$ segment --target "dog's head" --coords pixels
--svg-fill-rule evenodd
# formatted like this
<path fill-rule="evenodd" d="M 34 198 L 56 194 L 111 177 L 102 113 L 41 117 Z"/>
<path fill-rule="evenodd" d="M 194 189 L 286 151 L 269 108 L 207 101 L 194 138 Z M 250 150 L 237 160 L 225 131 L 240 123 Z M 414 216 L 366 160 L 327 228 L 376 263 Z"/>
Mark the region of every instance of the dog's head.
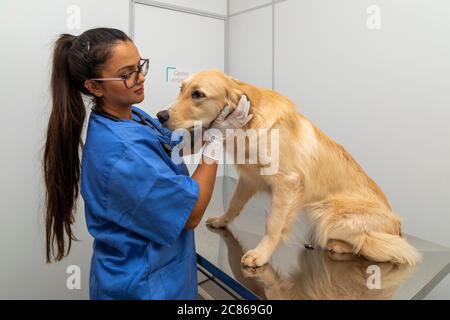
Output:
<path fill-rule="evenodd" d="M 244 92 L 241 87 L 241 83 L 218 70 L 209 70 L 196 73 L 191 76 L 182 82 L 179 95 L 176 100 L 169 108 L 158 113 L 157 116 L 162 124 L 172 130 L 181 129 L 193 130 L 195 122 L 200 121 L 203 128 L 207 129 L 227 104 L 232 112 L 236 107 L 241 96 Z"/>

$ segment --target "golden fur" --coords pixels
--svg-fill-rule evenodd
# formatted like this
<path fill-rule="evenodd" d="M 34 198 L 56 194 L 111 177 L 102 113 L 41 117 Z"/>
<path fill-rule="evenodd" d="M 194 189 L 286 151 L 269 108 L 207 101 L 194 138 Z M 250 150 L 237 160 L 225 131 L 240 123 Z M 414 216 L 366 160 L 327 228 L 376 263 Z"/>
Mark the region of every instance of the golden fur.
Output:
<path fill-rule="evenodd" d="M 262 164 L 236 164 L 237 169 L 240 174 L 236 190 L 226 213 L 222 216 L 208 219 L 207 223 L 214 227 L 224 227 L 239 215 L 247 201 L 259 191 L 270 192 L 272 201 L 271 210 L 267 219 L 266 234 L 256 248 L 246 252 L 242 258 L 242 264 L 249 266 L 262 266 L 267 262 L 281 240 L 287 239 L 294 219 L 302 209 L 309 216 L 311 223 L 311 244 L 338 253 L 353 253 L 374 261 L 414 264 L 420 260 L 420 255 L 402 236 L 400 219 L 394 214 L 386 197 L 380 188 L 342 146 L 334 141 L 298 112 L 293 102 L 286 97 L 274 91 L 253 86 L 232 78 L 217 70 L 210 70 L 197 73 L 185 80 L 176 102 L 168 109 L 170 117 L 166 125 L 172 130 L 181 128 L 190 129 L 196 121 L 201 121 L 206 129 L 226 104 L 235 109 L 241 95 L 245 94 L 251 103 L 250 112 L 254 118 L 242 129 L 279 129 L 279 155 L 278 172 L 271 175 L 260 175 Z M 204 98 L 194 99 L 191 94 L 196 90 L 206 94 Z M 247 143 L 245 147 L 247 157 L 251 148 L 257 147 Z"/>

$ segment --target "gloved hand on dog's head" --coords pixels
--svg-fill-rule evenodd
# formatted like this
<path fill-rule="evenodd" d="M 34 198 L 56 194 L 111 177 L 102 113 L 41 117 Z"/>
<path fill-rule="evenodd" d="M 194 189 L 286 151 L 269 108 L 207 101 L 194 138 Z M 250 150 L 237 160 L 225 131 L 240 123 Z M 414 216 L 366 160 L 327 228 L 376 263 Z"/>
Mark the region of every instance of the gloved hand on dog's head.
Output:
<path fill-rule="evenodd" d="M 250 103 L 245 95 L 242 95 L 236 108 L 230 115 L 231 109 L 229 106 L 225 106 L 221 112 L 211 124 L 205 135 L 206 144 L 203 150 L 203 154 L 215 160 L 219 160 L 222 156 L 223 152 L 217 152 L 223 147 L 223 143 L 232 132 L 235 129 L 239 129 L 243 127 L 252 119 L 253 115 L 249 113 Z"/>
<path fill-rule="evenodd" d="M 249 113 L 250 103 L 245 95 L 242 95 L 238 104 L 235 110 L 230 114 L 231 109 L 229 106 L 225 106 L 224 108 L 214 121 L 210 125 L 209 129 L 215 129 L 219 130 L 222 134 L 224 139 L 228 129 L 239 129 L 244 126 L 252 119 L 253 115 Z"/>

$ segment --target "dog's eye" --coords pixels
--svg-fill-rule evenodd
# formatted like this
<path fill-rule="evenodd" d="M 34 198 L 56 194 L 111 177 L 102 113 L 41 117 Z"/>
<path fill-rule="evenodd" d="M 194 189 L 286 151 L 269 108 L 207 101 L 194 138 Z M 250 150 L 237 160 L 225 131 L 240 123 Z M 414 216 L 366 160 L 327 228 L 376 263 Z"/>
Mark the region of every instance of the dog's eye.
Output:
<path fill-rule="evenodd" d="M 194 99 L 199 99 L 204 98 L 206 97 L 204 93 L 198 90 L 196 90 L 192 92 L 191 97 Z"/>

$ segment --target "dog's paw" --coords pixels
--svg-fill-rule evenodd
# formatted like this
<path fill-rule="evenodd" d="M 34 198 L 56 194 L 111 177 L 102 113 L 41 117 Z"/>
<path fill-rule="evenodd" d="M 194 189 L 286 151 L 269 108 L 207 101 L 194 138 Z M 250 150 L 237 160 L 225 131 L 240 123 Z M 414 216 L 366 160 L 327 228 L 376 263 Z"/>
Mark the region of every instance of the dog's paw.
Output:
<path fill-rule="evenodd" d="M 337 262 L 350 261 L 355 261 L 355 259 L 358 259 L 358 256 L 354 255 L 350 253 L 338 253 L 331 251 L 326 251 L 326 253 L 328 257 L 331 261 Z"/>
<path fill-rule="evenodd" d="M 344 254 L 348 253 L 352 253 L 352 247 L 347 243 L 342 241 L 334 240 L 329 240 L 326 247 L 326 250 L 333 253 Z"/>
<path fill-rule="evenodd" d="M 222 216 L 219 217 L 211 217 L 207 219 L 206 224 L 208 226 L 214 228 L 222 228 L 226 227 L 228 223 Z"/>
<path fill-rule="evenodd" d="M 269 271 L 268 264 L 267 264 L 257 268 L 255 267 L 253 267 L 241 266 L 241 271 L 245 278 L 261 278 L 266 276 L 266 275 Z"/>
<path fill-rule="evenodd" d="M 247 251 L 243 256 L 241 260 L 241 264 L 248 267 L 253 267 L 253 268 L 262 266 L 268 262 L 269 256 L 265 255 L 261 251 L 256 249 L 252 249 L 252 250 Z"/>

